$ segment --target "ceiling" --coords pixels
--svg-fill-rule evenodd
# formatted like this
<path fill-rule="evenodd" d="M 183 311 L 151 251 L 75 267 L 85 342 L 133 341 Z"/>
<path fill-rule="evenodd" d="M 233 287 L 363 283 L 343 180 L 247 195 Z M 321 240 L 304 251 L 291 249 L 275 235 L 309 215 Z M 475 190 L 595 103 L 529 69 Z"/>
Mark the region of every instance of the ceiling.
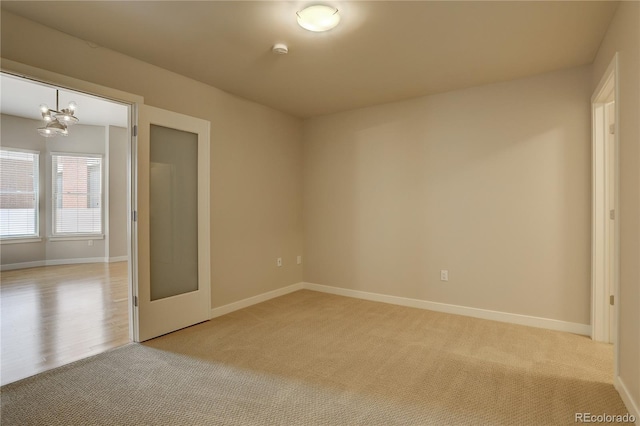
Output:
<path fill-rule="evenodd" d="M 297 26 L 295 12 L 312 3 L 297 1 L 201 1 L 197 2 L 175 1 L 46 1 L 3 1 L 2 8 L 47 26 L 211 85 L 234 94 L 300 117 L 307 117 L 511 79 L 591 63 L 618 4 L 610 1 L 502 1 L 494 2 L 472 1 L 321 1 L 338 7 L 342 18 L 339 26 L 325 33 L 312 33 Z M 270 49 L 276 42 L 288 44 L 289 55 L 274 55 Z"/>
<path fill-rule="evenodd" d="M 0 74 L 1 99 L 0 106 L 0 113 L 10 115 L 38 120 L 42 120 L 39 105 L 44 104 L 51 108 L 56 108 L 56 88 L 5 74 Z M 127 106 L 71 91 L 59 90 L 59 104 L 60 108 L 66 107 L 72 100 L 79 106 L 76 115 L 79 119 L 79 124 L 104 126 L 109 125 L 124 127 L 128 127 L 128 113 Z"/>

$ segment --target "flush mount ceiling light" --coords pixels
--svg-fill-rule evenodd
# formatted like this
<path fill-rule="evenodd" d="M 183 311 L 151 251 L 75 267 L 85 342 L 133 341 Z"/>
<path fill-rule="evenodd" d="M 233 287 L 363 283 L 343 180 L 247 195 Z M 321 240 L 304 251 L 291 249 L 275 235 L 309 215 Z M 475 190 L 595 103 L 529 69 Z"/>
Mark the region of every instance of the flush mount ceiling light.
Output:
<path fill-rule="evenodd" d="M 43 119 L 46 123 L 44 127 L 38 128 L 38 133 L 45 137 L 66 136 L 68 135 L 68 131 L 67 127 L 75 124 L 79 122 L 79 119 L 74 115 L 77 108 L 76 102 L 70 102 L 67 108 L 59 110 L 59 93 L 56 89 L 56 109 L 51 109 L 45 104 L 40 105 L 40 109 Z"/>
<path fill-rule="evenodd" d="M 297 22 L 301 27 L 310 31 L 317 32 L 327 31 L 337 26 L 340 20 L 340 16 L 337 8 L 324 5 L 313 5 L 297 12 Z"/>

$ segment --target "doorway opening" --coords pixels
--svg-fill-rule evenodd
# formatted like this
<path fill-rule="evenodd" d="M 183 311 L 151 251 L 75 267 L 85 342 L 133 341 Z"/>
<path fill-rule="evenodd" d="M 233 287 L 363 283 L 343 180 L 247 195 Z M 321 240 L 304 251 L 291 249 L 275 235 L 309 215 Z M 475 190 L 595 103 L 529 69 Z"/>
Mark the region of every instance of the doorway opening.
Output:
<path fill-rule="evenodd" d="M 618 206 L 618 106 L 617 63 L 618 59 L 616 54 L 600 82 L 592 97 L 592 307 L 592 338 L 597 341 L 612 343 L 617 352 L 618 274 L 619 233 Z M 618 362 L 614 361 L 616 370 Z M 617 354 L 613 359 L 617 360 Z"/>
<path fill-rule="evenodd" d="M 126 344 L 132 340 L 131 296 L 132 282 L 130 206 L 132 105 L 2 71 L 0 75 L 2 90 L 1 104 L 2 138 L 0 149 L 0 266 L 2 273 L 0 300 L 2 307 L 2 385 Z M 67 134 L 45 138 L 37 131 L 52 121 L 51 115 L 71 102 L 76 103 L 78 123 L 67 128 Z M 45 108 L 46 104 L 51 110 L 47 120 Z"/>

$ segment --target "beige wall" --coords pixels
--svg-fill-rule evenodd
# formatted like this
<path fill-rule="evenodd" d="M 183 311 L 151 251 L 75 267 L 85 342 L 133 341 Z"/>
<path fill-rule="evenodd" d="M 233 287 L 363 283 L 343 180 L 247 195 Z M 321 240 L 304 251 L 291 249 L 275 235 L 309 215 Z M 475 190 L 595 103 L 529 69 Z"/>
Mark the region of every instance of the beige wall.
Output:
<path fill-rule="evenodd" d="M 619 353 L 618 365 L 620 378 L 628 390 L 636 405 L 640 407 L 640 2 L 622 2 L 613 19 L 594 62 L 593 70 L 592 91 L 595 89 L 616 51 L 619 52 L 619 89 L 620 97 L 618 101 L 619 115 L 619 176 L 620 278 L 619 308 L 620 312 L 618 349 Z"/>
<path fill-rule="evenodd" d="M 128 133 L 126 128 L 112 126 L 108 126 L 107 130 L 108 134 L 109 166 L 109 228 L 108 232 L 109 236 L 109 240 L 108 251 L 105 255 L 111 259 L 126 257 L 128 253 L 127 224 L 128 220 L 127 203 L 127 169 L 128 147 Z"/>
<path fill-rule="evenodd" d="M 514 81 L 463 90 L 306 120 L 304 126 L 304 178 L 305 282 L 586 324 L 590 322 L 590 67 L 583 67 Z M 440 269 L 449 269 L 450 281 L 440 282 Z"/>
<path fill-rule="evenodd" d="M 301 121 L 288 115 L 228 94 L 212 87 L 104 48 L 94 47 L 83 41 L 3 11 L 1 49 L 4 58 L 142 96 L 147 104 L 211 121 L 211 152 L 212 306 L 216 307 L 302 281 L 302 267 L 295 264 L 295 257 L 302 249 L 301 171 L 302 167 Z M 284 257 L 284 267 L 276 267 L 276 257 Z"/>

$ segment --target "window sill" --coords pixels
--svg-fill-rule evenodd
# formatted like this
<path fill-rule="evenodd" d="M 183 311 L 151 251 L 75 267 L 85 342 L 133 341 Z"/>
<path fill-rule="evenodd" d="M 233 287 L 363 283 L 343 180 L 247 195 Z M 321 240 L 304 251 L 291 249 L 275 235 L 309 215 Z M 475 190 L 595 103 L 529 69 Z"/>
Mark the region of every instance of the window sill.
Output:
<path fill-rule="evenodd" d="M 74 241 L 96 240 L 100 240 L 104 239 L 104 234 L 87 234 L 83 235 L 63 236 L 51 236 L 47 239 L 51 242 Z"/>
<path fill-rule="evenodd" d="M 40 242 L 41 242 L 43 238 L 39 237 L 20 237 L 16 238 L 8 238 L 0 239 L 0 245 L 9 244 L 35 243 Z"/>

